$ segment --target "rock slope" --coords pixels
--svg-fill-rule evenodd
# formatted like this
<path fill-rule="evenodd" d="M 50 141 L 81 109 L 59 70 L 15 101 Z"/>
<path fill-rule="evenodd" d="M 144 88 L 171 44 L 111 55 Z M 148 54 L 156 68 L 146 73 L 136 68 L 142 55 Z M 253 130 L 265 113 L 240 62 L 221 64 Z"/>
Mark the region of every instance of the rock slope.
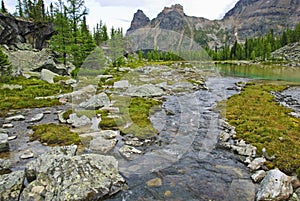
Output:
<path fill-rule="evenodd" d="M 184 12 L 182 5 L 177 4 L 170 7 L 165 7 L 161 13 L 149 22 L 148 17 L 140 10 L 135 14 L 127 34 L 129 34 L 139 28 L 158 28 L 176 31 L 180 33 L 183 33 L 202 45 L 209 45 L 210 47 L 219 46 L 223 46 L 226 42 L 229 46 L 236 40 L 243 42 L 246 38 L 250 38 L 263 35 L 272 29 L 277 33 L 279 33 L 287 27 L 292 28 L 299 22 L 300 16 L 300 0 L 271 0 L 267 1 L 263 0 L 240 0 L 230 11 L 226 13 L 223 19 L 219 20 L 209 20 L 204 18 L 187 16 Z"/>

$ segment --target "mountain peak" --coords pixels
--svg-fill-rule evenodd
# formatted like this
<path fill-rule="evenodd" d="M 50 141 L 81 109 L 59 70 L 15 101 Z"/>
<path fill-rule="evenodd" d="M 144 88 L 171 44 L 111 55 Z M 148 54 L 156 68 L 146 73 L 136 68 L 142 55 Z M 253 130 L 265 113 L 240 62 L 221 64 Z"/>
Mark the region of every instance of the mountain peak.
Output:
<path fill-rule="evenodd" d="M 176 5 L 172 5 L 171 7 L 165 7 L 162 12 L 162 13 L 166 14 L 172 11 L 176 11 L 181 14 L 184 14 L 184 10 L 182 5 L 178 4 L 174 4 Z"/>
<path fill-rule="evenodd" d="M 142 10 L 138 9 L 136 13 L 135 13 L 132 21 L 131 24 L 130 28 L 127 30 L 130 31 L 134 30 L 147 26 L 149 23 L 150 25 L 150 19 L 146 16 Z"/>

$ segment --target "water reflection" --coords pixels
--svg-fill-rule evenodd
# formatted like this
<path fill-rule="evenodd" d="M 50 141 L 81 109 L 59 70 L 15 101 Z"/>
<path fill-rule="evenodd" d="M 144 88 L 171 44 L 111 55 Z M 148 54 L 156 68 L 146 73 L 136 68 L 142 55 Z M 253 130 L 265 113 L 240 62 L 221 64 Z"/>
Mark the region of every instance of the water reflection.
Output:
<path fill-rule="evenodd" d="M 254 79 L 275 80 L 289 81 L 296 82 L 300 82 L 300 67 L 295 67 L 277 66 L 273 66 L 251 65 L 245 65 L 225 64 L 218 64 L 216 65 L 218 69 L 223 76 L 242 77 L 250 78 Z"/>

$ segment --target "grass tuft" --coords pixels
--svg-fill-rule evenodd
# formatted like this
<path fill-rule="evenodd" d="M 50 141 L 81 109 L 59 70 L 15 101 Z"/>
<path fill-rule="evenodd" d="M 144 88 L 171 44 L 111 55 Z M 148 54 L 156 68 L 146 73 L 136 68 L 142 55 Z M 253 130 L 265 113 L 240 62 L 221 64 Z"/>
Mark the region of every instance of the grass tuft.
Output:
<path fill-rule="evenodd" d="M 49 145 L 63 145 L 80 144 L 81 142 L 80 138 L 77 133 L 75 133 L 71 132 L 69 127 L 65 125 L 47 124 L 44 124 L 40 125 L 36 125 L 29 127 L 33 130 L 33 134 L 30 138 L 31 141 L 38 140 L 43 143 L 47 143 Z"/>
<path fill-rule="evenodd" d="M 268 155 L 275 155 L 276 159 L 273 161 L 268 163 L 268 167 L 277 167 L 286 173 L 289 174 L 295 173 L 300 166 L 300 119 L 290 116 L 289 114 L 291 110 L 280 105 L 274 101 L 274 97 L 269 93 L 272 91 L 281 91 L 287 88 L 286 86 L 282 85 L 267 83 L 256 83 L 248 84 L 241 93 L 233 96 L 226 101 L 226 111 L 223 112 L 230 124 L 236 127 L 237 135 L 238 138 L 242 139 L 258 148 L 258 153 L 260 154 L 263 147 L 267 148 Z"/>

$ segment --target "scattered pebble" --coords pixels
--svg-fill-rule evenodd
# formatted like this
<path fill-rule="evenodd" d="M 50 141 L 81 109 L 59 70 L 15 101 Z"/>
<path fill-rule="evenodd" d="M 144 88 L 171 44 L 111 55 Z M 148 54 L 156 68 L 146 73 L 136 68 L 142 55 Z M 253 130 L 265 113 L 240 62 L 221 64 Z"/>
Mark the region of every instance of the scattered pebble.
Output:
<path fill-rule="evenodd" d="M 3 123 L 2 128 L 11 128 L 15 126 L 12 124 L 4 124 Z"/>
<path fill-rule="evenodd" d="M 13 140 L 17 138 L 17 136 L 10 136 L 8 137 L 8 141 L 9 141 Z"/>
<path fill-rule="evenodd" d="M 34 156 L 33 152 L 29 150 L 27 150 L 19 157 L 22 159 L 27 159 L 35 157 Z"/>
<path fill-rule="evenodd" d="M 158 178 L 153 178 L 155 179 L 152 179 L 148 181 L 146 182 L 148 183 L 146 183 L 148 187 L 158 187 L 162 186 L 162 179 Z"/>

